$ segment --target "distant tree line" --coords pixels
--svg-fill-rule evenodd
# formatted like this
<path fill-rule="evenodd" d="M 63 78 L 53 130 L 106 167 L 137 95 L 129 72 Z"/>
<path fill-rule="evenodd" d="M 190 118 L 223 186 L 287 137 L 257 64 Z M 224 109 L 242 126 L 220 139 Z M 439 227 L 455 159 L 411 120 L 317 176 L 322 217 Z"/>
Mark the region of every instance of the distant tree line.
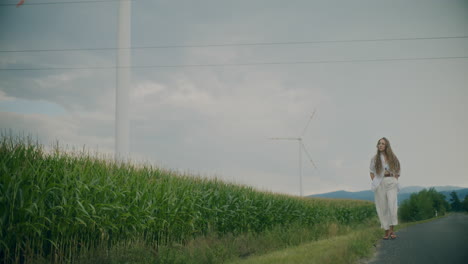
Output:
<path fill-rule="evenodd" d="M 425 189 L 416 194 L 412 194 L 409 199 L 403 201 L 399 208 L 399 215 L 401 220 L 406 222 L 413 221 L 418 221 L 427 219 L 438 216 L 445 215 L 448 211 L 461 212 L 463 211 L 468 212 L 468 194 L 461 202 L 456 192 L 454 191 L 450 193 L 450 204 L 446 199 L 445 195 L 438 192 L 433 188 Z"/>
<path fill-rule="evenodd" d="M 463 212 L 462 211 L 468 212 L 468 195 L 466 195 L 463 201 L 460 201 L 460 200 L 456 192 L 454 191 L 450 193 L 450 201 L 451 211 L 459 212 Z"/>

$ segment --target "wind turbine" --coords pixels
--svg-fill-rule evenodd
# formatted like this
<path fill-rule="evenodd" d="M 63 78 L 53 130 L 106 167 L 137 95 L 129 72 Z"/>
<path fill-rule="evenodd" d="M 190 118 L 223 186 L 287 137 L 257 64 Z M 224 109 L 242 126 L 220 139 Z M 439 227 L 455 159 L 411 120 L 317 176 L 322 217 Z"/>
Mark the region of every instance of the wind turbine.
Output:
<path fill-rule="evenodd" d="M 129 93 L 131 81 L 131 1 L 127 0 L 119 0 L 118 29 L 118 35 L 117 39 L 118 45 L 117 61 L 116 80 L 116 97 L 115 120 L 115 161 L 125 161 L 129 156 L 129 104 Z"/>
<path fill-rule="evenodd" d="M 131 0 L 119 0 L 118 27 L 117 44 L 118 46 L 116 76 L 116 96 L 115 119 L 115 146 L 114 159 L 117 161 L 125 161 L 129 156 L 129 109 L 129 93 L 131 81 Z M 21 6 L 24 2 L 24 0 L 20 0 L 15 7 Z"/>
<path fill-rule="evenodd" d="M 315 112 L 315 110 L 314 110 L 309 119 L 300 137 L 294 137 L 274 138 L 269 138 L 272 140 L 288 140 L 297 141 L 299 146 L 299 176 L 300 194 L 301 198 L 303 196 L 302 179 L 302 151 L 304 151 L 308 157 L 309 160 L 316 170 L 317 168 L 312 159 L 304 144 L 303 143 L 302 137 L 303 137 L 310 123 L 314 116 Z"/>

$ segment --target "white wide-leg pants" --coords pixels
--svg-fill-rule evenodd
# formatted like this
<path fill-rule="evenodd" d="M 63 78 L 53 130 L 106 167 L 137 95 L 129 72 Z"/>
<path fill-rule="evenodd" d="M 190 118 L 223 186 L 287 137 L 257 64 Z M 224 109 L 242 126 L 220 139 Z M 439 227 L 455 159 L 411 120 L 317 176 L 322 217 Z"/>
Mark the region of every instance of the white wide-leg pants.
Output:
<path fill-rule="evenodd" d="M 398 180 L 393 177 L 384 177 L 379 185 L 375 191 L 374 195 L 375 201 L 376 209 L 381 225 L 384 230 L 388 230 L 390 226 L 398 224 L 398 220 L 397 213 L 398 209 L 397 198 L 398 188 L 397 190 Z"/>

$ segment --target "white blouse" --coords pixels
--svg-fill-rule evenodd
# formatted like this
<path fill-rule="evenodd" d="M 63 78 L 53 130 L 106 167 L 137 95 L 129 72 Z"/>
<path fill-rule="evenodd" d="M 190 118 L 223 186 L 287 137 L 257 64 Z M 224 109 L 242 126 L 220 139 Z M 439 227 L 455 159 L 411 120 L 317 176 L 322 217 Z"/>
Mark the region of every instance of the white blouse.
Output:
<path fill-rule="evenodd" d="M 375 177 L 374 178 L 372 181 L 371 186 L 371 190 L 375 192 L 375 191 L 380 184 L 384 177 L 384 174 L 386 170 L 389 170 L 389 166 L 387 163 L 383 154 L 382 153 L 380 157 L 382 162 L 382 166 L 384 169 L 379 173 L 381 174 L 377 174 L 375 170 L 375 156 L 371 159 L 370 166 L 370 173 L 373 173 Z M 401 190 L 400 189 L 400 185 L 398 181 L 397 187 L 397 191 Z M 401 171 L 400 174 L 401 176 Z"/>

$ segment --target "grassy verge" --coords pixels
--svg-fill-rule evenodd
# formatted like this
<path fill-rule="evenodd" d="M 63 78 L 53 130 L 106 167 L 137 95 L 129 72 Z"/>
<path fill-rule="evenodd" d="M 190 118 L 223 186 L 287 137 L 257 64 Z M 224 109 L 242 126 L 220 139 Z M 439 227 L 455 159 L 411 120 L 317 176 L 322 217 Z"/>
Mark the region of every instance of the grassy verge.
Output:
<path fill-rule="evenodd" d="M 226 263 L 226 262 L 246 259 L 251 256 L 256 256 L 266 254 L 287 248 L 291 248 L 315 241 L 346 235 L 357 229 L 360 230 L 369 225 L 375 225 L 375 219 L 371 219 L 359 224 L 347 225 L 342 225 L 334 223 L 327 223 L 321 224 L 311 227 L 306 227 L 298 225 L 286 227 L 279 227 L 260 233 L 256 234 L 249 232 L 238 235 L 231 235 L 219 236 L 214 234 L 196 238 L 185 245 L 175 243 L 171 245 L 163 246 L 157 249 L 150 247 L 144 243 L 140 242 L 136 242 L 128 245 L 122 244 L 117 245 L 108 250 L 104 249 L 99 249 L 82 256 L 78 263 L 86 264 L 89 263 L 127 263 L 182 263 L 186 264 L 195 263 Z"/>
<path fill-rule="evenodd" d="M 369 257 L 373 252 L 373 246 L 376 240 L 376 237 L 380 236 L 381 232 L 380 228 L 368 228 L 366 229 L 353 231 L 345 235 L 333 237 L 308 243 L 298 246 L 243 260 L 238 260 L 231 263 L 246 264 L 253 263 L 257 264 L 278 263 L 293 263 L 297 264 L 306 263 L 317 263 L 324 264 L 331 263 L 335 264 L 342 263 L 354 263 L 362 258 Z"/>

